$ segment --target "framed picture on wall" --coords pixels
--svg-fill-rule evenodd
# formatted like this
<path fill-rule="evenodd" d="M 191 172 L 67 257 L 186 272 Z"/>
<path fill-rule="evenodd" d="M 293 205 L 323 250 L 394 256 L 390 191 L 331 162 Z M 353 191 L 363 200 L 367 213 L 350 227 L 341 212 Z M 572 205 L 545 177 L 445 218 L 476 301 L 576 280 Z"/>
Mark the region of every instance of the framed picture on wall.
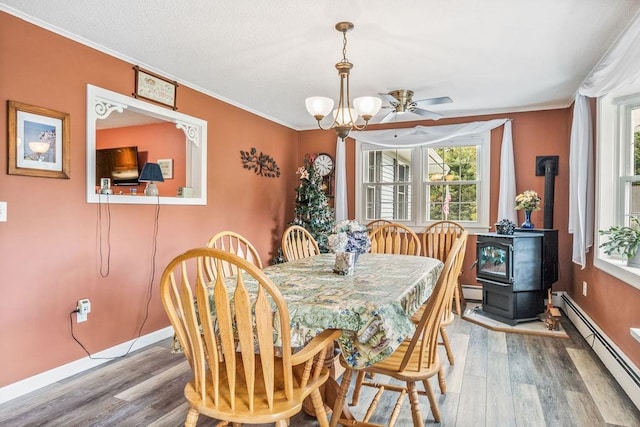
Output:
<path fill-rule="evenodd" d="M 70 178 L 70 148 L 69 135 L 70 131 L 69 114 L 8 100 L 8 174 L 67 179 Z"/>
<path fill-rule="evenodd" d="M 164 179 L 173 179 L 173 159 L 158 159 L 157 162 L 160 167 L 162 174 Z"/>
<path fill-rule="evenodd" d="M 140 68 L 134 65 L 135 79 L 135 90 L 134 97 L 138 98 L 142 98 L 166 105 L 175 110 L 177 109 L 176 105 L 177 83 Z"/>

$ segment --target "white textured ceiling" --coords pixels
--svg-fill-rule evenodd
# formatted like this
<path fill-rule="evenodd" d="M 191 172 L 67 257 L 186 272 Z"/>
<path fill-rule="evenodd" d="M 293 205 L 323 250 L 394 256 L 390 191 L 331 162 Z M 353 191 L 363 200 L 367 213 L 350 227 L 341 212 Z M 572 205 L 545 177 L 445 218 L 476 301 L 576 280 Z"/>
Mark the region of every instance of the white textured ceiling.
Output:
<path fill-rule="evenodd" d="M 307 96 L 320 95 L 337 99 L 339 82 L 334 64 L 342 58 L 342 35 L 333 28 L 338 21 L 352 21 L 356 28 L 348 34 L 347 58 L 354 64 L 351 79 L 351 98 L 399 89 L 409 89 L 415 92 L 414 99 L 449 96 L 454 103 L 428 107 L 449 117 L 566 107 L 571 103 L 577 88 L 640 8 L 639 0 L 349 0 L 302 1 L 294 0 L 0 0 L 0 9 L 94 47 L 240 107 L 295 129 L 313 129 L 316 122 L 305 112 L 304 101 Z M 378 122 L 382 114 L 372 120 Z"/>

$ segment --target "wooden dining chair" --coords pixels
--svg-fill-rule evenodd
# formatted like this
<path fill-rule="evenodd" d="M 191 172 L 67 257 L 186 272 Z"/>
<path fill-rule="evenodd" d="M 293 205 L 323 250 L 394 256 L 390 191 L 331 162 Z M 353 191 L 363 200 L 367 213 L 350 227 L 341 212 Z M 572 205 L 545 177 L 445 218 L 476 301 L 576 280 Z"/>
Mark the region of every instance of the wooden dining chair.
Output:
<path fill-rule="evenodd" d="M 442 220 L 433 223 L 426 227 L 422 234 L 422 244 L 425 256 L 439 259 L 444 263 L 452 246 L 456 238 L 460 236 L 465 229 L 462 225 L 454 221 Z M 454 298 L 456 306 L 456 311 L 461 317 L 465 303 L 461 285 L 458 279 L 454 293 Z"/>
<path fill-rule="evenodd" d="M 454 298 L 452 298 L 445 302 L 445 309 L 443 313 L 443 318 L 439 330 L 441 340 L 437 343 L 444 346 L 449 364 L 454 366 L 455 360 L 446 328 L 452 324 L 455 320 L 452 308 Z M 462 240 L 461 248 L 458 253 L 456 263 L 454 266 L 454 273 L 457 272 L 453 283 L 454 293 L 458 285 L 458 278 L 462 268 L 466 251 L 466 246 L 469 232 L 466 229 L 461 235 L 454 240 L 454 244 L 458 240 Z M 426 305 L 422 305 L 419 309 L 412 317 L 412 321 L 417 324 L 420 320 L 423 311 Z"/>
<path fill-rule="evenodd" d="M 286 427 L 290 418 L 301 410 L 305 398 L 310 396 L 320 426 L 328 426 L 328 421 L 320 391 L 329 376 L 328 369 L 323 366 L 327 347 L 340 335 L 339 331 L 327 330 L 313 338 L 308 344 L 294 354 L 291 349 L 290 322 L 287 305 L 278 289 L 259 267 L 230 252 L 212 248 L 195 248 L 175 257 L 164 270 L 160 283 L 160 294 L 163 305 L 194 374 L 185 387 L 184 394 L 190 406 L 184 426 L 195 426 L 200 414 L 228 423 L 249 424 L 275 423 L 279 427 Z M 215 282 L 209 285 L 204 269 L 206 259 L 217 269 Z M 233 278 L 224 278 L 222 267 L 225 263 L 233 265 L 238 274 Z M 281 331 L 281 343 L 274 343 L 275 330 Z"/>
<path fill-rule="evenodd" d="M 384 219 L 374 219 L 366 224 L 366 226 L 367 230 L 372 231 L 377 228 L 383 225 L 392 223 L 393 221 L 388 220 Z"/>
<path fill-rule="evenodd" d="M 399 254 L 410 255 L 421 255 L 421 245 L 420 240 L 416 233 L 406 226 L 395 223 L 384 224 L 376 228 L 369 232 L 369 236 L 371 241 L 371 253 Z"/>
<path fill-rule="evenodd" d="M 241 235 L 232 231 L 222 231 L 212 236 L 206 245 L 206 247 L 221 249 L 235 254 L 242 258 L 247 260 L 258 267 L 263 269 L 263 266 L 257 249 L 252 245 L 250 241 Z M 222 270 L 224 277 L 236 274 L 235 265 L 227 263 L 222 263 Z M 216 269 L 208 263 L 205 264 L 206 270 L 210 282 L 215 280 Z"/>
<path fill-rule="evenodd" d="M 290 261 L 317 255 L 321 252 L 320 251 L 318 244 L 313 236 L 303 227 L 296 225 L 292 225 L 284 231 L 282 239 L 282 247 L 283 255 L 286 261 Z"/>
<path fill-rule="evenodd" d="M 403 399 L 407 394 L 411 405 L 413 425 L 423 427 L 423 420 L 420 408 L 419 395 L 426 395 L 429 401 L 434 420 L 440 423 L 441 415 L 429 378 L 437 375 L 441 393 L 446 393 L 446 386 L 437 349 L 438 330 L 446 307 L 446 301 L 451 299 L 457 273 L 454 268 L 458 263 L 458 256 L 463 240 L 458 240 L 453 247 L 429 299 L 413 335 L 407 339 L 388 357 L 365 368 L 353 369 L 341 356 L 340 361 L 345 369 L 335 403 L 330 425 L 335 426 L 339 423 L 343 425 L 362 425 L 373 426 L 380 425 L 369 423 L 380 397 L 384 391 L 392 391 L 400 393 L 390 416 L 387 426 L 393 426 L 396 422 Z M 371 382 L 362 382 L 361 385 L 378 388 L 378 392 L 370 404 L 362 421 L 357 421 L 340 418 L 340 409 L 345 402 L 354 370 L 360 372 L 386 375 L 396 380 L 405 382 L 404 387 L 393 384 L 382 384 Z M 415 382 L 422 382 L 425 391 L 418 390 Z M 354 388 L 353 395 L 359 394 L 360 390 Z M 352 399 L 352 405 L 357 405 L 357 399 Z"/>

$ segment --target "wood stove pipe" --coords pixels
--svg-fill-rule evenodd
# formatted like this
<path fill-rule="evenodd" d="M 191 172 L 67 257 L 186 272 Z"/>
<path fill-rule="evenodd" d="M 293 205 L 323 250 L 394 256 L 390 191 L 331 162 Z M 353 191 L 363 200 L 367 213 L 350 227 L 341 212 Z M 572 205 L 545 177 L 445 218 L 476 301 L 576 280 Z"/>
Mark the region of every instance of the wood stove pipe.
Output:
<path fill-rule="evenodd" d="M 536 159 L 536 176 L 540 176 L 544 175 L 545 179 L 544 190 L 544 210 L 543 214 L 544 224 L 543 229 L 553 229 L 554 196 L 555 178 L 558 174 L 558 156 L 538 156 Z"/>

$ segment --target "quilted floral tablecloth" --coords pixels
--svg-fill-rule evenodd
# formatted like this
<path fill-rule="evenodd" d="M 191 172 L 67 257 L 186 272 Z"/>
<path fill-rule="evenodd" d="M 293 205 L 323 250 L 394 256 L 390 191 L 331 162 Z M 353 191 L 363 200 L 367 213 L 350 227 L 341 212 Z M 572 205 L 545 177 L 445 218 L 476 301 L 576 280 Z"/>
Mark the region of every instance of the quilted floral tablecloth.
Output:
<path fill-rule="evenodd" d="M 410 317 L 429 297 L 444 265 L 437 259 L 417 256 L 377 254 L 360 254 L 354 275 L 344 276 L 333 273 L 335 254 L 322 254 L 317 256 L 267 267 L 263 270 L 280 290 L 288 305 L 290 316 L 292 339 L 292 346 L 300 346 L 325 329 L 340 329 L 342 333 L 339 343 L 345 359 L 353 367 L 368 366 L 390 355 L 407 336 L 415 331 Z"/>

